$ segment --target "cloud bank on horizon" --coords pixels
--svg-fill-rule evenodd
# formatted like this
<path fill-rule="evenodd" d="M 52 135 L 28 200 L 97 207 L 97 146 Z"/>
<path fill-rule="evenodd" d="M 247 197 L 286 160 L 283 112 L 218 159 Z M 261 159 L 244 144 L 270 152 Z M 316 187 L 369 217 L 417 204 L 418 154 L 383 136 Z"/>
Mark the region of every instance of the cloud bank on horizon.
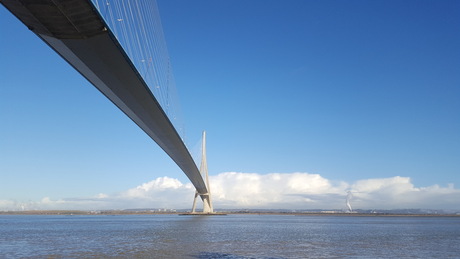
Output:
<path fill-rule="evenodd" d="M 444 187 L 437 185 L 425 187 L 414 187 L 409 177 L 376 178 L 359 180 L 353 183 L 331 181 L 318 174 L 302 173 L 273 173 L 267 174 L 232 172 L 226 172 L 210 177 L 210 181 L 214 207 L 219 209 L 292 209 L 296 210 L 311 209 L 347 209 L 347 198 L 354 209 L 404 209 L 402 208 L 460 210 L 460 189 L 456 189 L 452 184 Z M 101 194 L 88 198 L 72 198 L 55 200 L 45 197 L 39 201 L 21 202 L 10 200 L 0 200 L 0 210 L 68 209 L 91 210 L 114 209 L 149 208 L 187 209 L 191 207 L 195 189 L 191 183 L 183 183 L 176 179 L 164 176 L 125 191 L 113 194 Z"/>

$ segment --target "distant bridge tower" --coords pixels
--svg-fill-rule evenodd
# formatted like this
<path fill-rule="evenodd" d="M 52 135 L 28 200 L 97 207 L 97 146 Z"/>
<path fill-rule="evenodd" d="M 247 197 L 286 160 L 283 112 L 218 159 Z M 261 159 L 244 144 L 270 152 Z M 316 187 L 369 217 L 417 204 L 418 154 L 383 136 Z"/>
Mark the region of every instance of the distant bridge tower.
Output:
<path fill-rule="evenodd" d="M 203 202 L 203 213 L 205 214 L 209 214 L 214 213 L 212 204 L 211 195 L 208 172 L 206 156 L 206 133 L 204 130 L 202 137 L 202 157 L 200 169 L 200 173 L 205 177 L 205 180 L 208 192 L 203 194 L 197 191 L 196 190 L 192 208 L 192 213 L 196 213 L 196 201 L 198 196 L 200 196 Z"/>
<path fill-rule="evenodd" d="M 350 203 L 350 199 L 351 200 L 353 196 L 351 191 L 348 191 L 347 194 L 346 201 L 346 205 L 348 209 L 348 211 L 346 211 L 352 213 L 353 211 L 352 207 Z"/>

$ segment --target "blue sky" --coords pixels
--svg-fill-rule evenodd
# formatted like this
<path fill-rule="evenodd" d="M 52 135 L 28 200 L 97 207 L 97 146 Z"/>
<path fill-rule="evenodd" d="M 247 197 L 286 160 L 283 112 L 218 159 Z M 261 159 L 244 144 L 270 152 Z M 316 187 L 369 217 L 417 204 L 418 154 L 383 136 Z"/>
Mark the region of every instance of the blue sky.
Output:
<path fill-rule="evenodd" d="M 437 186 L 451 190 L 459 198 L 460 171 L 460 3 L 456 1 L 306 1 L 300 0 L 196 1 L 157 0 L 187 128 L 189 145 L 196 145 L 202 130 L 206 130 L 208 138 L 208 167 L 216 182 L 222 178 L 253 175 L 263 183 L 266 176 L 275 174 L 294 179 L 297 173 L 320 176 L 335 188 L 349 189 L 371 179 L 392 179 L 416 189 Z M 46 197 L 57 200 L 90 197 L 98 194 L 115 199 L 119 193 L 167 176 L 186 186 L 188 180 L 165 154 L 133 123 L 76 72 L 2 7 L 0 11 L 0 176 L 0 201 L 34 202 Z M 460 209 L 459 201 L 445 205 Z"/>

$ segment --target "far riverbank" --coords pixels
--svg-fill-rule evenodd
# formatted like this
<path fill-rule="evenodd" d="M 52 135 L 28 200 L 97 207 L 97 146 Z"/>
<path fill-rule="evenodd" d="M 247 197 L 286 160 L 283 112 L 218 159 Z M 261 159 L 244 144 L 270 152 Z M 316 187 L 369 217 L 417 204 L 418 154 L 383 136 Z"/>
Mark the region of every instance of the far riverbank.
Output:
<path fill-rule="evenodd" d="M 281 215 L 304 216 L 328 216 L 361 217 L 460 217 L 460 213 L 452 214 L 424 213 L 423 214 L 403 213 L 358 213 L 336 212 L 298 212 L 258 211 L 222 211 L 217 212 L 220 213 L 224 213 L 230 215 L 234 214 L 239 215 L 243 214 L 246 215 Z M 185 211 L 163 211 L 141 210 L 111 210 L 95 211 L 73 210 L 31 210 L 27 211 L 0 211 L 0 215 L 70 215 L 68 216 L 77 215 L 176 215 L 183 214 Z"/>

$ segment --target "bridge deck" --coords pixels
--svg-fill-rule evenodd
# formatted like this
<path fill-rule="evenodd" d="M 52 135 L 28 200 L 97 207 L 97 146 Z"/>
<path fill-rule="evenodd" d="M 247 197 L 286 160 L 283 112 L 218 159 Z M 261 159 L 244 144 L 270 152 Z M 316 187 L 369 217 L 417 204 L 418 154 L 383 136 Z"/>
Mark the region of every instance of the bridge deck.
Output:
<path fill-rule="evenodd" d="M 204 194 L 208 192 L 204 181 L 190 154 L 176 130 L 124 51 L 89 0 L 2 0 L 1 3 L 30 29 L 41 38 L 70 64 L 86 78 L 154 140 L 173 160 L 189 178 L 200 194 Z"/>

